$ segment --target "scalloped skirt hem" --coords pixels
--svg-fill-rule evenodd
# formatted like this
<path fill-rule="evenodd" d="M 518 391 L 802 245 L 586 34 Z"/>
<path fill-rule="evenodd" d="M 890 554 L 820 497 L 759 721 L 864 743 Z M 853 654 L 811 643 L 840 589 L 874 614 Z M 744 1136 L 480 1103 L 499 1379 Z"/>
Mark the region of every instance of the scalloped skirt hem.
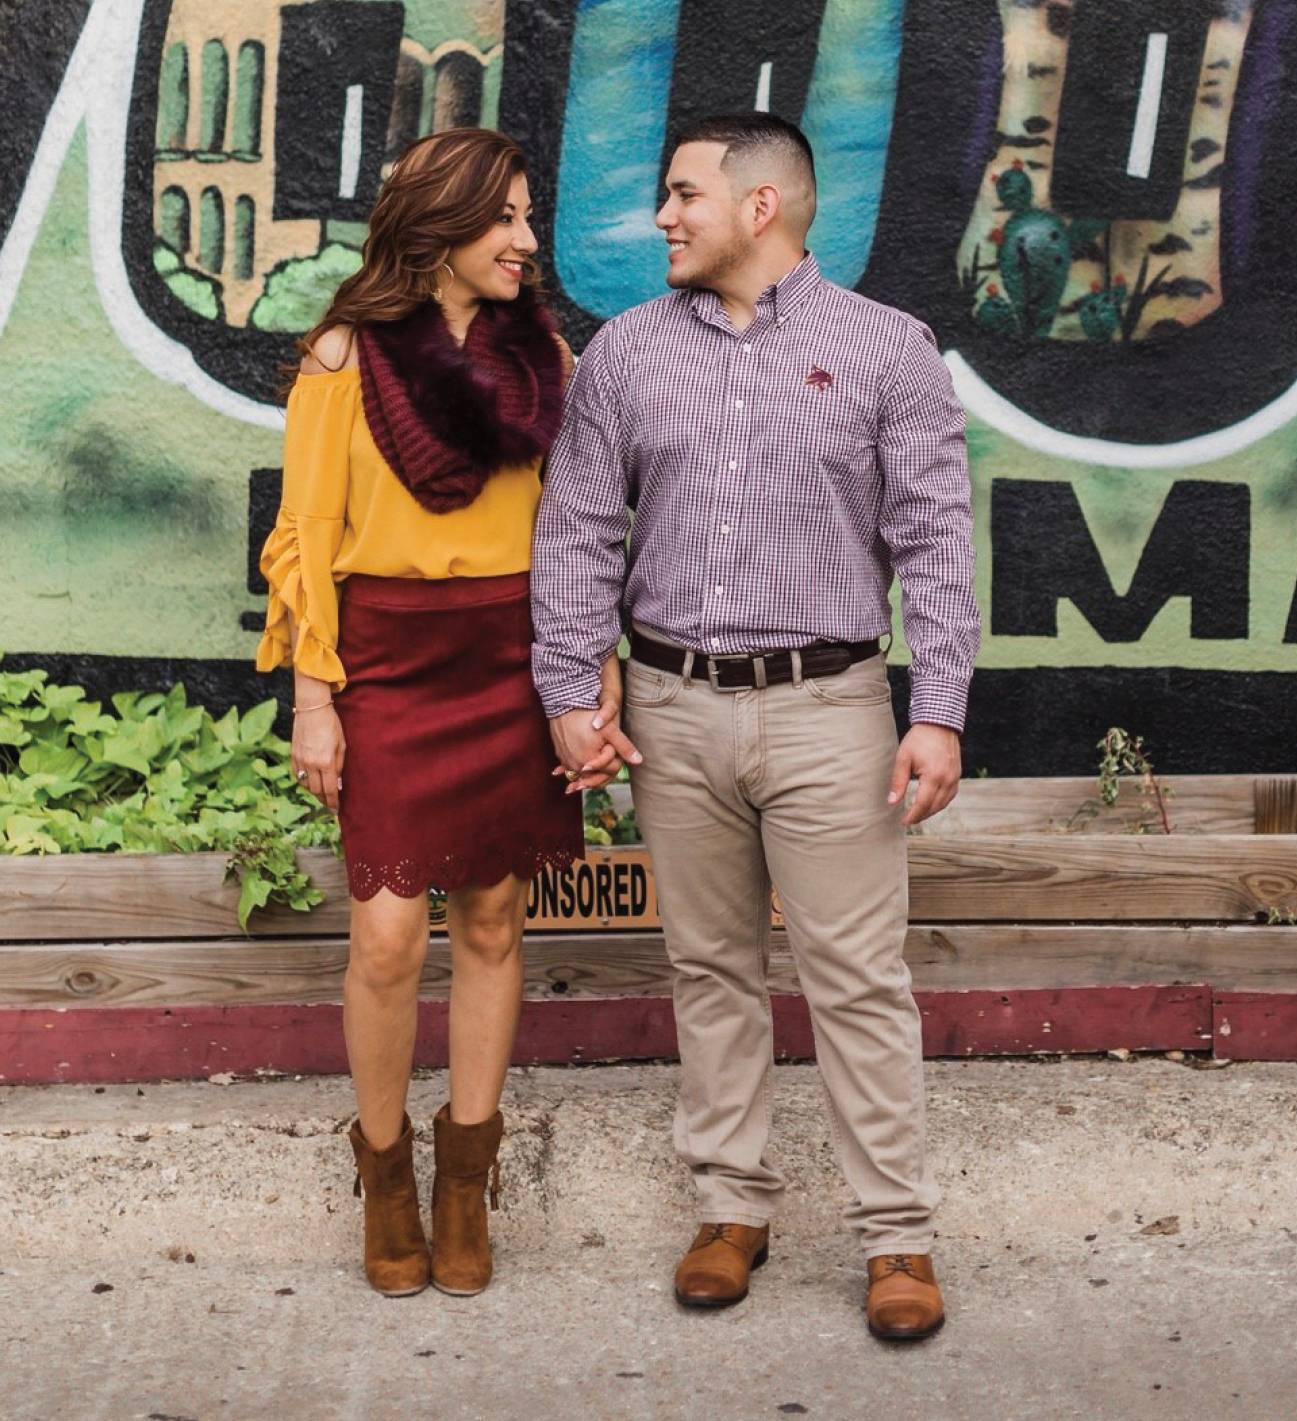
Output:
<path fill-rule="evenodd" d="M 513 855 L 478 856 L 470 860 L 446 858 L 436 862 L 402 859 L 393 864 L 376 866 L 369 863 L 348 863 L 347 870 L 350 897 L 359 902 L 369 901 L 385 888 L 400 898 L 411 899 L 430 892 L 452 893 L 468 887 L 490 887 L 511 876 L 528 883 L 546 868 L 568 871 L 584 855 L 565 850 L 535 850 Z"/>

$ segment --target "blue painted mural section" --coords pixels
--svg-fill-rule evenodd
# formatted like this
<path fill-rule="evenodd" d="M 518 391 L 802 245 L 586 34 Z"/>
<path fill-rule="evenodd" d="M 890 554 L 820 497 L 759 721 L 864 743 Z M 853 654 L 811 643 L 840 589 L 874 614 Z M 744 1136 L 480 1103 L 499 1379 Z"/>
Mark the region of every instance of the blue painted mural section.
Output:
<path fill-rule="evenodd" d="M 663 293 L 666 265 L 664 239 L 654 226 L 661 155 L 664 144 L 679 5 L 677 0 L 582 0 L 573 40 L 556 214 L 556 262 L 567 296 L 599 318 L 610 318 L 627 307 Z"/>
<path fill-rule="evenodd" d="M 674 59 L 679 0 L 585 0 L 579 5 L 571 58 L 556 213 L 557 266 L 565 291 L 574 302 L 601 319 L 663 292 L 665 263 L 662 237 L 653 226 Z M 872 245 L 894 108 L 904 0 L 828 0 L 803 125 L 817 155 L 821 211 L 810 239 L 827 276 L 853 287 L 865 269 Z"/>
<path fill-rule="evenodd" d="M 901 43 L 904 0 L 827 0 L 816 63 L 801 125 L 816 155 L 819 212 L 808 239 L 825 274 L 835 282 L 854 288 L 865 270 L 873 243 L 894 108 Z"/>

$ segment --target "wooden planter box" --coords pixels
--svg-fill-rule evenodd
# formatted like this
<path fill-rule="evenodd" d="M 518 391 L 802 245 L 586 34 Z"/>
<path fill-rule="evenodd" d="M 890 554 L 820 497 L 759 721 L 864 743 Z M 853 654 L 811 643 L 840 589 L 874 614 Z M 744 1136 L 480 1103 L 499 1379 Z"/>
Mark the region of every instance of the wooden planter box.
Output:
<path fill-rule="evenodd" d="M 906 946 L 931 1054 L 1107 1049 L 1209 1049 L 1237 1057 L 1297 1058 L 1297 927 L 1265 923 L 1271 908 L 1297 910 L 1297 834 L 1254 834 L 1254 783 L 1249 777 L 1171 777 L 1173 835 L 1122 832 L 1132 809 L 1090 816 L 1093 780 L 965 780 L 955 805 L 910 836 L 911 926 Z M 0 1080 L 118 1079 L 269 1067 L 285 1070 L 342 1069 L 337 1010 L 345 961 L 348 908 L 342 864 L 326 851 L 301 855 L 327 901 L 308 915 L 280 908 L 255 914 L 246 937 L 236 931 L 237 886 L 224 882 L 224 855 L 106 855 L 0 859 Z M 521 1060 L 581 1060 L 673 1054 L 669 979 L 650 859 L 642 846 L 594 850 L 569 874 L 544 873 L 532 886 Z M 812 1055 L 791 952 L 775 905 L 771 976 L 780 1049 L 786 1055 Z M 442 1060 L 450 956 L 436 921 L 427 965 L 421 1059 Z"/>

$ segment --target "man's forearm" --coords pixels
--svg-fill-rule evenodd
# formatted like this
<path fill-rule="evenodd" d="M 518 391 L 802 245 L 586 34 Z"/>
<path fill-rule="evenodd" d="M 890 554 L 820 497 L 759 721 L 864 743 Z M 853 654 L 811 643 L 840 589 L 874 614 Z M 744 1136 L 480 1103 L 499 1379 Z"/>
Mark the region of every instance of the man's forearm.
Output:
<path fill-rule="evenodd" d="M 577 708 L 593 708 L 599 704 L 601 667 L 621 636 L 621 601 L 625 578 L 627 533 L 629 528 L 627 459 L 622 441 L 615 367 L 607 348 L 611 326 L 605 326 L 591 340 L 569 389 L 562 426 L 552 449 L 537 519 L 532 558 L 532 601 L 534 626 L 533 677 L 547 716 L 553 718 Z"/>
<path fill-rule="evenodd" d="M 598 708 L 602 700 L 603 681 L 602 670 L 609 657 L 616 655 L 616 642 L 609 648 L 588 658 L 578 654 L 559 650 L 552 645 L 537 641 L 533 648 L 533 676 L 546 716 L 551 720 L 573 710 Z"/>

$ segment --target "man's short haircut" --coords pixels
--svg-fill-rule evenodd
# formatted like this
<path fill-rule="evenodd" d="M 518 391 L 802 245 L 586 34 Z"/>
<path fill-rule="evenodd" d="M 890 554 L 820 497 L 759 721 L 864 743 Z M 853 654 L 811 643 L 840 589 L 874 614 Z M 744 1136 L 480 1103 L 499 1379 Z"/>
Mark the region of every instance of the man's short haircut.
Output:
<path fill-rule="evenodd" d="M 778 162 L 787 163 L 803 170 L 812 192 L 815 188 L 814 156 L 809 142 L 797 126 L 773 114 L 759 112 L 703 118 L 685 126 L 676 134 L 672 150 L 688 143 L 722 143 L 727 150 L 721 164 L 722 169 L 728 169 L 751 157 L 767 154 Z"/>

